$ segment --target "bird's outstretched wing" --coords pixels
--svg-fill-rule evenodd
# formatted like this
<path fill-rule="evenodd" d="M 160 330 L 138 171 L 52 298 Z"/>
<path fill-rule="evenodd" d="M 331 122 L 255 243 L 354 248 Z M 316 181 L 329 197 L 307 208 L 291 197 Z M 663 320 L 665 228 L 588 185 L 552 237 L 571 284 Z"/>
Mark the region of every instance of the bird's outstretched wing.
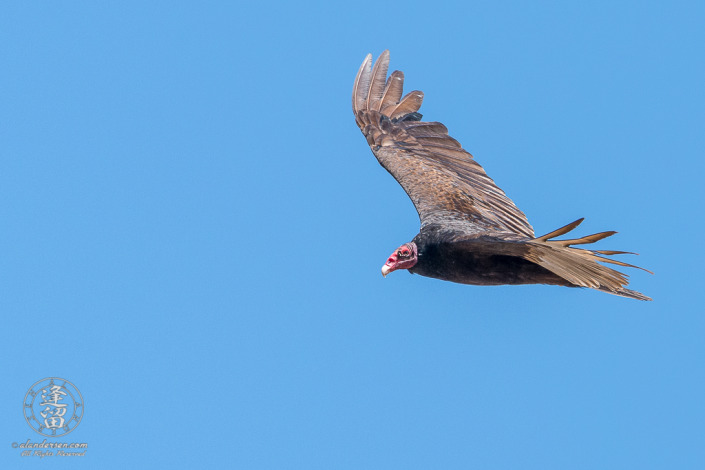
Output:
<path fill-rule="evenodd" d="M 533 238 L 534 232 L 526 217 L 484 171 L 482 167 L 449 135 L 446 127 L 438 122 L 423 122 L 418 112 L 423 99 L 423 92 L 413 91 L 402 97 L 404 74 L 397 70 L 387 78 L 390 52 L 384 51 L 372 67 L 372 55 L 367 56 L 360 68 L 354 83 L 352 98 L 352 105 L 356 120 L 374 154 L 382 166 L 393 175 L 411 199 L 419 215 L 422 227 L 433 224 L 438 224 L 452 230 L 469 234 L 490 233 L 503 233 Z"/>

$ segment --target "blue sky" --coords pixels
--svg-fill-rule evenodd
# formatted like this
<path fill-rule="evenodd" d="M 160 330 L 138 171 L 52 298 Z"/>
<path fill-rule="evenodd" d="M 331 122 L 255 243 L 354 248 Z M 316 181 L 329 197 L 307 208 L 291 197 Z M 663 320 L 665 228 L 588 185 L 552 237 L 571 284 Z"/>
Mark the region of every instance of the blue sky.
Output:
<path fill-rule="evenodd" d="M 701 303 L 705 111 L 704 8 L 699 2 L 439 2 L 272 3 L 198 2 L 22 2 L 0 7 L 0 157 L 0 294 L 2 362 L 0 460 L 2 468 L 34 468 L 47 463 L 21 456 L 11 443 L 42 439 L 25 424 L 20 402 L 33 383 L 45 377 L 63 377 L 79 388 L 86 402 L 83 421 L 65 440 L 89 443 L 85 458 L 52 459 L 52 468 L 292 468 L 691 469 L 705 466 L 705 315 Z M 618 230 L 601 248 L 641 252 L 633 261 L 657 273 L 630 272 L 633 287 L 655 298 L 649 304 L 586 290 L 541 286 L 501 287 L 462 286 L 398 272 L 383 280 L 379 270 L 391 251 L 418 233 L 418 217 L 404 192 L 376 162 L 354 122 L 350 107 L 351 84 L 365 54 L 391 50 L 391 68 L 406 72 L 406 90 L 424 90 L 424 119 L 442 121 L 543 233 L 585 216 L 578 234 Z"/>

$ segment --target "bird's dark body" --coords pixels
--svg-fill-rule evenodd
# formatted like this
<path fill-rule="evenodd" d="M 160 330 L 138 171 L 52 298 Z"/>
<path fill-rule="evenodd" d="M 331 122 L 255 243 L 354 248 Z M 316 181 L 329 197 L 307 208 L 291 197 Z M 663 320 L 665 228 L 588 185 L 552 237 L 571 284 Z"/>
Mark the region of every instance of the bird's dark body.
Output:
<path fill-rule="evenodd" d="M 573 285 L 550 271 L 519 256 L 526 248 L 523 243 L 497 239 L 489 236 L 480 236 L 473 238 L 465 238 L 459 241 L 452 239 L 456 237 L 439 235 L 430 229 L 429 233 L 421 232 L 414 239 L 418 252 L 418 263 L 408 271 L 424 276 L 464 284 L 485 285 L 549 284 L 567 286 Z"/>

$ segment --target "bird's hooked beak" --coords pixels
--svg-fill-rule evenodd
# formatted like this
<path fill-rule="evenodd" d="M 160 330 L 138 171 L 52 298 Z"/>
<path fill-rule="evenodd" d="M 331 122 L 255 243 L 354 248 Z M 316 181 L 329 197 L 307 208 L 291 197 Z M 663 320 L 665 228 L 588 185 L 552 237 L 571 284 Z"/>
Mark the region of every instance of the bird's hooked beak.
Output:
<path fill-rule="evenodd" d="M 397 257 L 396 252 L 391 255 L 383 266 L 381 270 L 383 277 L 386 277 L 388 274 L 397 269 L 397 265 L 398 259 Z"/>

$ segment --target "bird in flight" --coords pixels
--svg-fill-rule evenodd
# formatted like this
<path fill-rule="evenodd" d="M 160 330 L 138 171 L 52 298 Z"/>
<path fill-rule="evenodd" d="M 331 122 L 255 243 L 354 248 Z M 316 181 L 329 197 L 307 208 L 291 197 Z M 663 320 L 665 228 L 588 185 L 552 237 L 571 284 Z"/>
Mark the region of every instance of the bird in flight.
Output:
<path fill-rule="evenodd" d="M 409 242 L 403 244 L 391 254 L 382 268 L 384 276 L 396 270 L 405 269 L 412 273 L 458 283 L 477 285 L 544 284 L 590 288 L 625 297 L 641 300 L 652 300 L 648 296 L 627 288 L 627 275 L 600 263 L 643 269 L 608 257 L 629 252 L 580 248 L 575 246 L 590 244 L 617 233 L 609 231 L 571 239 L 556 240 L 583 222 L 583 218 L 537 238 L 526 217 L 494 182 L 460 143 L 448 135 L 447 127 L 438 122 L 424 122 L 419 111 L 424 96 L 421 91 L 412 91 L 402 97 L 404 74 L 396 70 L 387 77 L 390 51 L 384 51 L 373 65 L 371 53 L 367 55 L 355 78 L 352 96 L 352 106 L 356 121 L 377 160 L 397 181 L 409 196 L 419 215 L 421 225 L 420 232 Z"/>

